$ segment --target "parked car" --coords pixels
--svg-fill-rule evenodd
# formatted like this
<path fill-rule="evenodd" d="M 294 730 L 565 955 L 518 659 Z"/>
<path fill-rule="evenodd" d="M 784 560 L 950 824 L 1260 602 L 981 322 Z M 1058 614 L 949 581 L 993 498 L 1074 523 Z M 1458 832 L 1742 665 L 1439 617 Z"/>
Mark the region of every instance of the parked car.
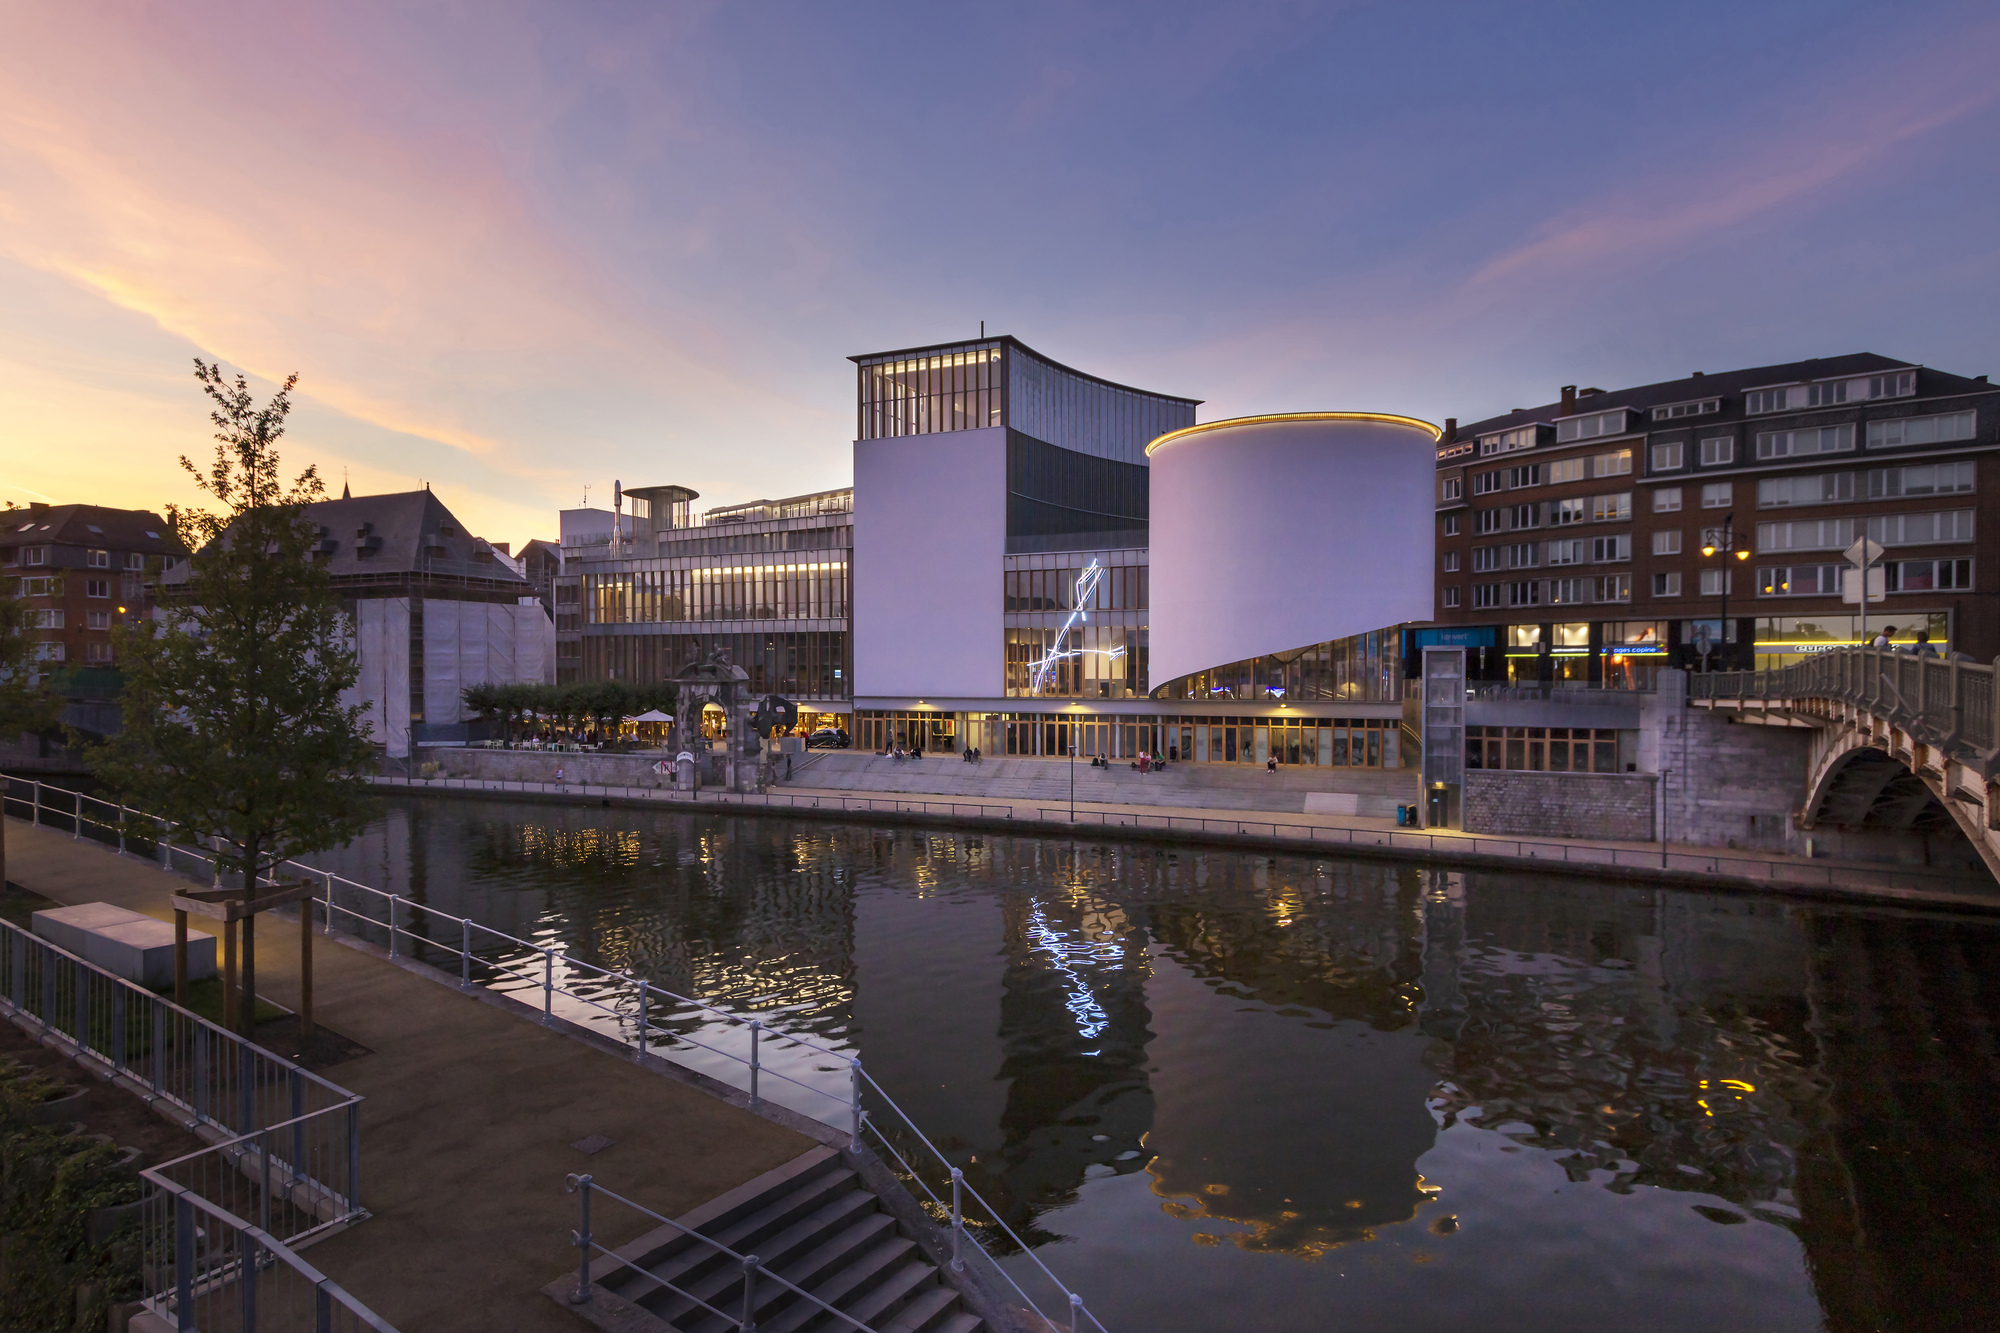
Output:
<path fill-rule="evenodd" d="M 845 730 L 822 728 L 811 733 L 806 742 L 807 748 L 829 748 L 842 749 L 850 747 L 851 741 Z"/>

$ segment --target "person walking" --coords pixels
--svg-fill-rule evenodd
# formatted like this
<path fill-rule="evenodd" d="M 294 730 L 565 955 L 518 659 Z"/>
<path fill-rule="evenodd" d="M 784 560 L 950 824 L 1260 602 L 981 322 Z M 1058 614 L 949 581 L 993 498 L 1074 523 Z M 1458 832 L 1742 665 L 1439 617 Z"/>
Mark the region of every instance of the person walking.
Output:
<path fill-rule="evenodd" d="M 1930 642 L 1930 637 L 1927 631 L 1917 631 L 1913 652 L 1920 657 L 1939 657 L 1935 648 Z"/>
<path fill-rule="evenodd" d="M 1878 649 L 1889 649 L 1892 645 L 1891 639 L 1897 628 L 1891 625 L 1879 631 L 1870 642 L 1870 647 Z"/>

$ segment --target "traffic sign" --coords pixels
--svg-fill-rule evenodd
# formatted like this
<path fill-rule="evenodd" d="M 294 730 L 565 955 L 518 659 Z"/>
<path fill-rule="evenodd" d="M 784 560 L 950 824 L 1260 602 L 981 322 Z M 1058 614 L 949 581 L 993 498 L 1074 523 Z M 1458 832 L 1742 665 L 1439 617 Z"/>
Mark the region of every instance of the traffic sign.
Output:
<path fill-rule="evenodd" d="M 1858 568 L 1866 568 L 1878 561 L 1884 553 L 1884 548 L 1878 543 L 1864 536 L 1855 541 L 1845 552 L 1847 560 Z M 1871 600 L 1880 600 L 1871 595 Z"/>
<path fill-rule="evenodd" d="M 1880 565 L 1866 569 L 1867 603 L 1878 603 L 1886 600 L 1886 572 Z M 1860 593 L 1862 569 L 1856 568 L 1842 571 L 1842 601 L 1849 604 L 1860 604 L 1862 600 Z"/>

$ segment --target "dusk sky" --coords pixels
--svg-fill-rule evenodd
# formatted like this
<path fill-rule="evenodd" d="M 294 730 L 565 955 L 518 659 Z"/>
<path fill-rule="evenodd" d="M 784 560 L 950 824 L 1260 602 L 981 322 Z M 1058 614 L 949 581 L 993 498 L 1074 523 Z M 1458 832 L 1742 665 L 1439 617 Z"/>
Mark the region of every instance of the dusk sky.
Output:
<path fill-rule="evenodd" d="M 362 492 L 430 486 L 478 533 L 504 542 L 556 536 L 555 510 L 625 485 L 685 483 L 709 506 L 848 482 L 856 353 L 1005 332 L 1080 370 L 1205 402 L 1202 420 L 1285 409 L 1367 409 L 1467 420 L 1552 399 L 1564 382 L 1609 387 L 1865 349 L 1970 375 L 2000 371 L 1992 346 L 2000 294 L 2000 7 L 1989 4 L 863 4 L 4 3 L 0 61 L 0 498 L 153 507 L 196 499 L 173 460 L 211 447 L 190 357 L 302 382 L 284 457 Z"/>

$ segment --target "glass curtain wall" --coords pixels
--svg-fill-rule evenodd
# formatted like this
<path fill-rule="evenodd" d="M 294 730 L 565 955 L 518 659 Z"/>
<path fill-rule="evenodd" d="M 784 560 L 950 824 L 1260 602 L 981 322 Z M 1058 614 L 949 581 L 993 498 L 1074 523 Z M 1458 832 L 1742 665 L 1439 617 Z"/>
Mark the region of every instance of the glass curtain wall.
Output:
<path fill-rule="evenodd" d="M 1009 697 L 1119 699 L 1145 696 L 1147 688 L 1146 567 L 1141 564 L 1105 565 L 1100 561 L 1115 557 L 1070 554 L 1013 559 L 1003 573 L 1003 606 L 1006 612 L 1004 689 Z M 1088 570 L 1094 559 L 1100 563 L 1094 574 Z"/>
<path fill-rule="evenodd" d="M 858 359 L 858 439 L 868 440 L 1004 425 L 1003 345 L 995 341 L 929 349 L 903 356 Z"/>
<path fill-rule="evenodd" d="M 749 688 L 754 694 L 777 693 L 795 699 L 837 700 L 847 697 L 847 681 L 852 678 L 846 633 L 812 632 L 587 635 L 581 642 L 581 678 L 653 682 L 668 679 L 718 647 L 728 652 L 730 661 L 749 672 Z"/>
<path fill-rule="evenodd" d="M 1006 424 L 1034 438 L 1066 449 L 1137 465 L 1146 464 L 1145 446 L 1161 435 L 1195 424 L 1195 402 L 1123 387 L 1080 375 L 1016 346 L 1007 361 L 1008 411 Z"/>
<path fill-rule="evenodd" d="M 584 575 L 584 600 L 591 624 L 659 623 L 675 621 L 845 619 L 849 616 L 849 566 L 842 560 L 687 569 L 659 569 Z"/>
<path fill-rule="evenodd" d="M 1153 697 L 1175 700 L 1233 700 L 1278 703 L 1399 702 L 1403 696 L 1401 633 L 1397 630 L 1381 630 L 1313 645 L 1290 653 L 1273 654 L 1224 665 L 1165 684 Z"/>

